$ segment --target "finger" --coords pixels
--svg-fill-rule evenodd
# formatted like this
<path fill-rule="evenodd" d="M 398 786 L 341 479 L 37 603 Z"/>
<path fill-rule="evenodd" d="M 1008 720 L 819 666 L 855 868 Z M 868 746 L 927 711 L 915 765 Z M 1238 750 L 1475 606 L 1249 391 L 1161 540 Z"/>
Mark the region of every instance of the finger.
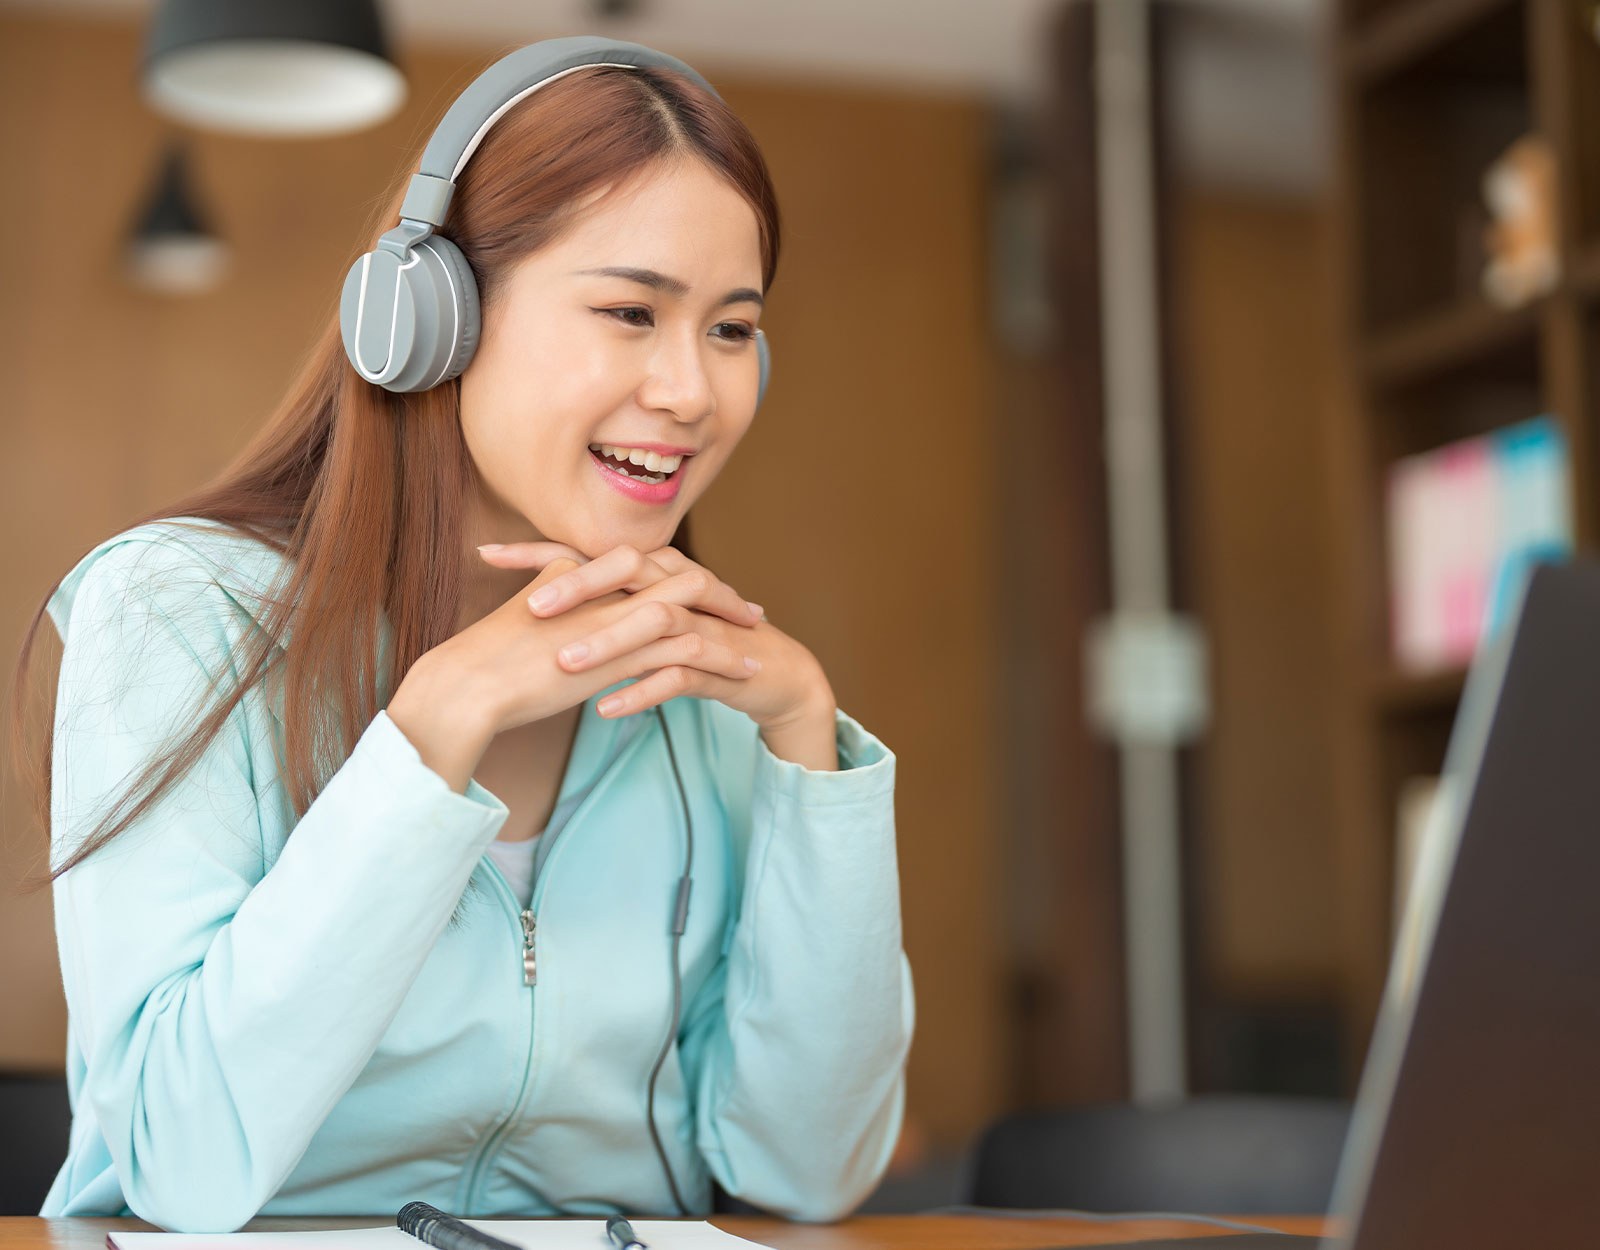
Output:
<path fill-rule="evenodd" d="M 635 646 L 619 640 L 629 632 L 614 626 L 593 635 L 593 649 L 587 655 L 578 655 L 577 647 L 591 645 L 583 639 L 558 651 L 558 663 L 568 671 L 575 672 L 611 666 L 604 674 L 609 683 L 625 677 L 635 677 L 666 665 L 683 665 L 737 680 L 744 680 L 760 669 L 760 661 L 744 652 L 731 642 L 708 636 L 695 628 L 648 638 Z M 692 627 L 696 623 L 694 614 L 685 609 L 672 607 L 670 613 L 686 615 Z M 655 626 L 638 626 L 632 632 L 636 635 L 645 633 Z M 653 610 L 644 609 L 634 615 L 648 617 L 656 615 Z"/>
<path fill-rule="evenodd" d="M 744 599 L 731 586 L 717 578 L 714 573 L 691 560 L 676 549 L 669 546 L 646 553 L 648 558 L 671 574 L 703 573 L 710 579 L 708 592 L 693 603 L 696 608 L 722 617 L 736 624 L 748 626 L 763 618 L 762 605 Z"/>
<path fill-rule="evenodd" d="M 647 552 L 648 556 L 670 572 L 682 572 L 691 567 L 696 567 L 695 562 L 676 548 L 670 545 Z"/>
<path fill-rule="evenodd" d="M 707 583 L 716 581 L 708 571 L 696 566 L 689 572 L 669 577 L 635 596 L 627 612 L 604 626 L 569 643 L 558 656 L 558 662 L 567 665 L 597 664 L 638 649 L 658 637 L 690 633 L 705 634 L 711 640 L 722 641 L 716 634 L 708 632 L 708 615 L 697 610 L 708 594 Z M 747 619 L 738 623 L 747 628 L 755 624 Z"/>
<path fill-rule="evenodd" d="M 563 556 L 558 556 L 545 566 L 535 579 L 523 588 L 522 594 L 526 595 L 554 581 L 572 569 L 579 567 L 578 562 Z"/>
<path fill-rule="evenodd" d="M 641 603 L 635 601 L 621 618 L 562 647 L 557 654 L 557 662 L 568 671 L 583 671 L 635 651 L 660 638 L 690 633 L 703 638 L 695 629 L 693 615 L 687 607 L 660 600 Z"/>
<path fill-rule="evenodd" d="M 668 575 L 632 545 L 622 544 L 554 581 L 531 607 L 537 616 L 553 616 L 578 604 L 608 593 L 641 590 Z"/>
<path fill-rule="evenodd" d="M 715 699 L 727 697 L 733 691 L 727 679 L 680 666 L 667 666 L 602 699 L 596 708 L 599 714 L 609 719 L 634 714 L 676 697 L 685 696 Z"/>
<path fill-rule="evenodd" d="M 510 543 L 501 545 L 489 544 L 478 548 L 479 557 L 485 562 L 499 568 L 543 568 L 556 556 L 564 556 L 579 564 L 586 562 L 587 558 L 583 553 L 568 545 L 552 541 L 542 540 Z M 497 546 L 496 550 L 488 550 L 489 546 Z"/>

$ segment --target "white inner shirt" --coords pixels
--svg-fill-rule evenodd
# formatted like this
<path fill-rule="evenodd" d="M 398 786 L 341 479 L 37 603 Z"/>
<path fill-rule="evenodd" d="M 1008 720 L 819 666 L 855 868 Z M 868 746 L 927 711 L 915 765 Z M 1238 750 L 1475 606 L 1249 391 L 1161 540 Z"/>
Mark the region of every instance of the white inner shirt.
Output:
<path fill-rule="evenodd" d="M 531 900 L 535 854 L 543 833 L 521 841 L 493 840 L 488 847 L 488 853 L 510 886 L 521 907 L 527 909 Z"/>
<path fill-rule="evenodd" d="M 536 855 L 542 837 L 557 835 L 611 765 L 644 726 L 645 716 L 637 713 L 621 718 L 620 730 L 608 753 L 587 784 L 558 801 L 544 829 L 525 841 L 509 841 L 496 839 L 490 843 L 487 852 L 509 884 L 521 907 L 526 910 L 531 902 Z"/>

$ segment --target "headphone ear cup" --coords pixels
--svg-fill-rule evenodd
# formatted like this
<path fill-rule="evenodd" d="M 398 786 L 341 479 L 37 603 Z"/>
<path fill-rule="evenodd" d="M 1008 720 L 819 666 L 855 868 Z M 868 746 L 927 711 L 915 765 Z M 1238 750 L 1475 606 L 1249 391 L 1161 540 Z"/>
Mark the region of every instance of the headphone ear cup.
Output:
<path fill-rule="evenodd" d="M 757 408 L 759 408 L 767 389 L 770 373 L 770 350 L 767 334 L 763 331 L 757 331 L 757 347 L 759 367 L 759 375 Z"/>
<path fill-rule="evenodd" d="M 348 358 L 365 379 L 394 393 L 425 391 L 458 375 L 470 360 L 479 341 L 479 299 L 475 279 L 465 258 L 451 241 L 431 235 L 413 244 L 403 260 L 383 247 L 360 257 L 348 273 L 340 303 L 341 333 Z"/>
<path fill-rule="evenodd" d="M 471 361 L 479 341 L 481 328 L 479 295 L 474 273 L 464 255 L 451 240 L 431 234 L 422 244 L 436 255 L 439 270 L 449 283 L 448 295 L 441 289 L 441 305 L 447 300 L 452 305 L 450 324 L 453 328 L 453 338 L 449 344 L 441 343 L 441 348 L 449 350 L 449 359 L 444 362 L 442 376 L 430 385 L 437 385 L 457 377 Z"/>

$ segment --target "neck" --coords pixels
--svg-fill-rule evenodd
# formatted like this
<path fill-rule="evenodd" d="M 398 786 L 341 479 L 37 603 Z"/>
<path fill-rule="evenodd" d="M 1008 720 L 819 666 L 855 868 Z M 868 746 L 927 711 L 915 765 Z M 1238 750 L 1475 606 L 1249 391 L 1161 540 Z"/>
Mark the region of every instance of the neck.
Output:
<path fill-rule="evenodd" d="M 457 633 L 477 622 L 506 603 L 532 583 L 538 575 L 538 569 L 501 569 L 487 564 L 477 550 L 477 545 L 492 542 L 506 543 L 544 541 L 544 537 L 525 518 L 506 514 L 503 509 L 487 509 L 479 498 L 468 511 L 467 521 L 463 528 L 465 546 L 463 587 L 457 625 Z"/>

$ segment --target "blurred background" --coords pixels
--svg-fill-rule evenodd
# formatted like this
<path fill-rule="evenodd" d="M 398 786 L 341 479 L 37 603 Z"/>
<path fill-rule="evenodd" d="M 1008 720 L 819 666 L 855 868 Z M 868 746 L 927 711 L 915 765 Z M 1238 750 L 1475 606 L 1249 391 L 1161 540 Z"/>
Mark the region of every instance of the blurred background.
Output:
<path fill-rule="evenodd" d="M 458 92 L 500 54 L 542 37 L 600 33 L 670 51 L 703 72 L 757 135 L 776 180 L 786 237 L 763 323 L 773 343 L 773 386 L 741 450 L 693 513 L 697 553 L 819 655 L 843 707 L 895 750 L 905 937 L 919 997 L 904 1136 L 871 1211 L 965 1200 L 976 1143 L 1000 1116 L 1053 1108 L 1250 1095 L 1348 1102 L 1359 1079 L 1417 835 L 1427 818 L 1467 663 L 1496 627 L 1528 562 L 1595 548 L 1600 331 L 1600 43 L 1590 0 L 813 0 L 801 5 L 714 0 L 416 0 L 276 6 L 327 46 L 281 74 L 291 98 L 212 98 L 204 66 L 143 65 L 154 0 L 0 0 L 0 173 L 13 232 L 0 260 L 0 433 L 0 643 L 11 658 L 45 589 L 91 545 L 214 474 L 276 405 L 333 308 L 365 222 Z M 45 867 L 45 845 L 8 770 L 0 816 L 0 1074 L 60 1078 L 66 1027 L 48 892 L 16 888 Z M 264 88 L 244 21 L 221 85 Z M 214 15 L 273 7 L 213 0 Z"/>

